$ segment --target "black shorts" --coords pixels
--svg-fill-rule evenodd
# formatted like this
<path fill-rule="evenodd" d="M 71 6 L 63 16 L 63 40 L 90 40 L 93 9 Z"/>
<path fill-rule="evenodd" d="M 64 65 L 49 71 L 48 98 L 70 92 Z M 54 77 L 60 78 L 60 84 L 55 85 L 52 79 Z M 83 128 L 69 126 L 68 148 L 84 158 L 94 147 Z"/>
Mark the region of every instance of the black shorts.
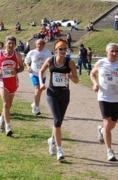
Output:
<path fill-rule="evenodd" d="M 99 101 L 99 105 L 103 119 L 110 117 L 111 117 L 112 121 L 115 121 L 116 122 L 118 118 L 118 102 L 111 102 Z"/>

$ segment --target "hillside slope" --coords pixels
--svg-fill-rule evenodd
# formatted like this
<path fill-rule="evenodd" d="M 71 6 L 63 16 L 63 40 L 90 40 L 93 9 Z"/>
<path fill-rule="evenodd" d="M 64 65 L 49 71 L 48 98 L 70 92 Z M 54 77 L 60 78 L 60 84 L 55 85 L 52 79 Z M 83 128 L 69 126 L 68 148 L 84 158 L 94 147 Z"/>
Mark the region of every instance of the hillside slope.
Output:
<path fill-rule="evenodd" d="M 89 20 L 93 20 L 97 19 L 97 18 L 116 4 L 115 2 L 111 3 L 112 2 L 101 2 L 98 0 L 63 0 L 24 0 L 11 0 L 13 1 L 7 0 L 0 0 L 0 21 L 4 21 L 2 22 L 11 24 L 15 23 L 18 21 L 23 24 L 27 24 L 31 22 L 32 21 L 36 21 L 39 25 L 40 23 L 42 18 L 46 17 L 46 18 L 54 20 L 61 19 L 81 19 L 82 22 L 81 25 L 84 26 L 88 23 Z"/>

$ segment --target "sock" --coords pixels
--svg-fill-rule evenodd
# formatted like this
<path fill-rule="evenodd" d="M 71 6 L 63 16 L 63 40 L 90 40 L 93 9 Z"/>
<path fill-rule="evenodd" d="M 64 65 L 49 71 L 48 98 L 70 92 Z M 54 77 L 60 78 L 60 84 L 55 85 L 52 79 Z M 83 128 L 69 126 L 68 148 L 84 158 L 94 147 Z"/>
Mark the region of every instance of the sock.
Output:
<path fill-rule="evenodd" d="M 103 126 L 101 129 L 101 133 L 103 134 Z"/>
<path fill-rule="evenodd" d="M 6 123 L 6 128 L 10 127 L 10 123 Z"/>
<path fill-rule="evenodd" d="M 57 151 L 58 151 L 62 150 L 61 146 L 57 146 Z"/>
<path fill-rule="evenodd" d="M 50 139 L 53 143 L 54 142 L 56 141 L 52 138 L 54 137 L 50 137 Z"/>
<path fill-rule="evenodd" d="M 1 124 L 4 120 L 4 119 L 2 115 L 0 117 L 1 117 L 0 120 Z"/>
<path fill-rule="evenodd" d="M 112 149 L 107 149 L 107 153 L 108 152 Z"/>

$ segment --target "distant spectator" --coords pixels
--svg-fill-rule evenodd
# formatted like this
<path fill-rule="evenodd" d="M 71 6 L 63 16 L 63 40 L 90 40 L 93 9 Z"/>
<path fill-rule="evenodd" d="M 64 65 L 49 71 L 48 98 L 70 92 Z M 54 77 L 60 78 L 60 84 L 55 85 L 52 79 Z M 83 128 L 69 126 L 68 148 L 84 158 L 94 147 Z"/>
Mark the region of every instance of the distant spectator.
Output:
<path fill-rule="evenodd" d="M 29 42 L 27 42 L 25 47 L 24 50 L 24 54 L 27 55 L 27 54 L 30 50 L 30 47 Z"/>
<path fill-rule="evenodd" d="M 56 24 L 55 27 L 53 31 L 54 38 L 56 35 L 57 37 L 61 36 L 60 30 Z"/>
<path fill-rule="evenodd" d="M 4 30 L 4 23 L 2 22 L 0 22 L 0 30 Z"/>
<path fill-rule="evenodd" d="M 114 26 L 114 30 L 118 30 L 118 13 L 116 13 L 115 17 Z"/>
<path fill-rule="evenodd" d="M 37 38 L 40 39 L 40 38 L 44 39 L 47 33 L 47 29 L 45 24 L 43 24 L 43 26 L 41 30 L 38 34 Z"/>
<path fill-rule="evenodd" d="M 54 31 L 56 24 L 54 21 L 51 25 L 52 32 L 53 31 Z"/>
<path fill-rule="evenodd" d="M 18 51 L 19 51 L 23 52 L 24 50 L 24 45 L 22 41 L 20 40 L 19 39 L 18 47 Z"/>
<path fill-rule="evenodd" d="M 79 53 L 77 57 L 79 57 L 78 61 L 79 75 L 83 74 L 82 73 L 82 63 L 83 65 L 85 70 L 88 72 L 88 69 L 86 65 L 88 63 L 87 56 L 87 50 L 82 43 L 80 46 Z"/>
<path fill-rule="evenodd" d="M 71 32 L 74 28 L 74 30 L 78 30 L 78 25 L 76 21 L 77 20 L 74 20 L 74 24 L 71 28 Z"/>
<path fill-rule="evenodd" d="M 21 25 L 18 21 L 16 24 L 15 30 L 16 28 L 16 32 L 21 31 Z"/>
<path fill-rule="evenodd" d="M 2 42 L 0 42 L 0 50 L 2 50 L 4 46 L 4 43 Z"/>
<path fill-rule="evenodd" d="M 35 23 L 34 21 L 29 24 L 32 26 L 36 26 L 36 21 Z"/>
<path fill-rule="evenodd" d="M 93 31 L 94 29 L 93 22 L 91 20 L 87 26 L 87 31 Z"/>
<path fill-rule="evenodd" d="M 51 28 L 47 30 L 47 34 L 45 36 L 46 42 L 50 41 L 54 39 L 53 33 L 51 29 Z"/>
<path fill-rule="evenodd" d="M 70 32 L 69 34 L 68 32 L 67 37 L 68 48 L 71 48 L 71 42 L 72 40 Z"/>
<path fill-rule="evenodd" d="M 88 69 L 89 69 L 88 73 L 90 76 L 90 71 L 92 70 L 91 66 L 92 56 L 92 51 L 90 47 L 87 48 L 87 53 L 88 65 Z"/>

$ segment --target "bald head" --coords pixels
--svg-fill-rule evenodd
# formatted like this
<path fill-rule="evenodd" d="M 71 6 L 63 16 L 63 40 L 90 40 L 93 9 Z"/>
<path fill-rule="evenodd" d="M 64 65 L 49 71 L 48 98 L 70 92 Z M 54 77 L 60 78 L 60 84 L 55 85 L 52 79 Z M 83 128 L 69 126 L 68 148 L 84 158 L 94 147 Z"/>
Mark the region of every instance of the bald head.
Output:
<path fill-rule="evenodd" d="M 42 51 L 45 46 L 45 41 L 43 39 L 39 39 L 35 41 L 35 46 L 38 51 Z"/>

